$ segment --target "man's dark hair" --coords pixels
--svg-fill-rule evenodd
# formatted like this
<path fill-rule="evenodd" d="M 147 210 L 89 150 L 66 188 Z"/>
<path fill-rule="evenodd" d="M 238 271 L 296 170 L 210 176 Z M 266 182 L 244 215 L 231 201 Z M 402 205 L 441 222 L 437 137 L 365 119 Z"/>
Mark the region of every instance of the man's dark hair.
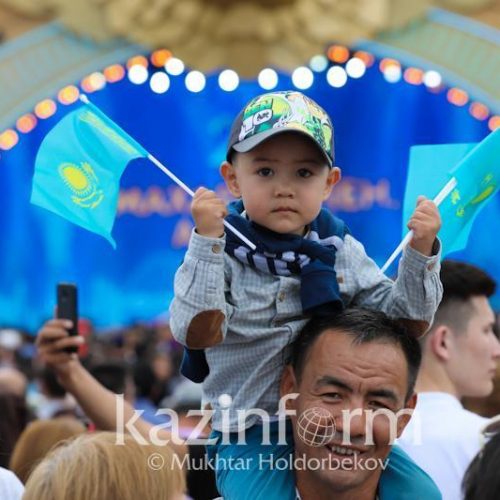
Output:
<path fill-rule="evenodd" d="M 114 362 L 110 362 L 108 363 L 103 363 L 95 366 L 90 369 L 91 374 L 107 389 L 116 394 L 125 394 L 126 380 L 129 372 L 125 364 Z"/>
<path fill-rule="evenodd" d="M 402 323 L 392 319 L 382 312 L 363 309 L 347 309 L 340 313 L 332 313 L 331 315 L 314 317 L 306 324 L 293 344 L 290 363 L 298 380 L 300 379 L 309 353 L 318 337 L 327 330 L 336 330 L 351 336 L 353 344 L 361 344 L 380 341 L 391 343 L 400 347 L 406 359 L 408 366 L 408 384 L 406 400 L 410 398 L 413 392 L 422 357 L 420 345 L 416 339 L 411 336 Z"/>
<path fill-rule="evenodd" d="M 481 269 L 473 265 L 462 262 L 450 260 L 444 260 L 442 263 L 440 276 L 443 287 L 443 298 L 436 313 L 434 320 L 434 326 L 445 323 L 459 332 L 465 329 L 474 310 L 470 299 L 480 296 L 489 297 L 495 293 L 496 287 L 495 281 L 485 272 Z"/>
<path fill-rule="evenodd" d="M 462 262 L 450 260 L 445 260 L 442 262 L 440 276 L 444 290 L 442 304 L 450 300 L 459 300 L 466 301 L 474 296 L 482 296 L 490 297 L 495 293 L 496 287 L 495 281 L 485 272 L 481 269 L 473 265 Z"/>
<path fill-rule="evenodd" d="M 497 499 L 500 488 L 500 476 L 498 473 L 500 466 L 500 433 L 497 433 L 486 443 L 482 450 L 478 453 L 469 466 L 464 476 L 462 484 L 462 490 L 465 500 L 490 500 Z"/>

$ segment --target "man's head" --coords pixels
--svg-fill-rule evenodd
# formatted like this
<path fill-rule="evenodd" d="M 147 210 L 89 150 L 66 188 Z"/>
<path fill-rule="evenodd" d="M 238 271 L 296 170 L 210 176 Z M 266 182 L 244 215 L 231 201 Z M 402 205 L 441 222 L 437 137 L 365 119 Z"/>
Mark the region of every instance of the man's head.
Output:
<path fill-rule="evenodd" d="M 431 383 L 431 389 L 449 392 L 460 398 L 465 396 L 484 397 L 491 393 L 498 360 L 500 356 L 500 344 L 494 331 L 495 317 L 487 299 L 495 292 L 496 284 L 484 271 L 472 265 L 456 261 L 446 260 L 442 262 L 441 275 L 444 290 L 443 299 L 437 311 L 432 328 L 426 337 L 422 340 L 424 356 L 419 386 L 423 390 L 428 390 Z"/>
<path fill-rule="evenodd" d="M 238 198 L 242 198 L 248 217 L 255 222 L 277 232 L 303 234 L 306 225 L 316 218 L 323 202 L 330 195 L 332 187 L 340 180 L 340 170 L 334 166 L 333 127 L 327 114 L 319 105 L 299 92 L 286 91 L 269 93 L 257 97 L 245 106 L 233 123 L 229 140 L 226 161 L 221 166 L 221 172 L 231 193 Z"/>
<path fill-rule="evenodd" d="M 421 359 L 420 345 L 399 323 L 390 319 L 381 312 L 352 309 L 336 315 L 312 319 L 303 329 L 294 345 L 290 363 L 284 373 L 281 385 L 282 396 L 293 393 L 300 394 L 291 404 L 296 411 L 296 418 L 292 417 L 294 425 L 296 455 L 343 464 L 338 469 L 326 467 L 298 474 L 308 482 L 323 484 L 325 488 L 332 491 L 371 488 L 375 491 L 383 464 L 390 451 L 392 439 L 400 435 L 409 419 L 416 400 L 413 390 Z M 306 445 L 297 433 L 297 421 L 306 410 L 320 408 L 329 412 L 335 421 L 337 431 L 332 440 L 325 445 L 313 447 Z M 366 427 L 372 413 L 373 419 L 372 432 Z M 410 410 L 398 418 L 396 414 L 403 409 Z M 365 464 L 365 467 L 357 467 L 352 463 Z"/>

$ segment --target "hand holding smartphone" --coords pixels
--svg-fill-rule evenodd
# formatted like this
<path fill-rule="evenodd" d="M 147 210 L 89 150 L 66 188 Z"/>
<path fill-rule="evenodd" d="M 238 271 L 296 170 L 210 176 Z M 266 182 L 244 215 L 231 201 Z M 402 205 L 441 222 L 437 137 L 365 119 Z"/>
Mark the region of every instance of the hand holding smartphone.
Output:
<path fill-rule="evenodd" d="M 78 312 L 77 289 L 76 285 L 69 283 L 59 283 L 57 286 L 57 318 L 72 320 L 73 326 L 68 331 L 70 336 L 78 336 Z M 77 352 L 77 348 L 66 348 L 67 352 Z"/>

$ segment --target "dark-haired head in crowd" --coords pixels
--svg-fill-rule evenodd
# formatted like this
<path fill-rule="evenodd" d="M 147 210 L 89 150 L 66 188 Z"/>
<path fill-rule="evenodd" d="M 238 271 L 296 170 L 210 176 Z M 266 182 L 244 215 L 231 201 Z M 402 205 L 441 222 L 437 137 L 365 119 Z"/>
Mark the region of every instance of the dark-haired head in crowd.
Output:
<path fill-rule="evenodd" d="M 95 366 L 90 370 L 93 376 L 105 387 L 116 394 L 120 394 L 124 395 L 124 399 L 132 404 L 136 410 L 142 411 L 142 417 L 147 421 L 155 425 L 167 423 L 169 419 L 166 415 L 158 414 L 158 409 L 151 400 L 149 396 L 154 390 L 154 386 L 158 382 L 153 371 L 147 362 L 142 362 L 138 363 L 131 372 L 124 363 L 110 362 L 100 364 Z"/>
<path fill-rule="evenodd" d="M 0 392 L 0 467 L 8 468 L 10 457 L 17 440 L 29 422 L 33 418 L 24 397 L 6 392 Z"/>
<path fill-rule="evenodd" d="M 60 385 L 55 374 L 51 369 L 44 367 L 37 376 L 37 381 L 40 389 L 41 397 L 37 407 L 37 417 L 41 419 L 49 419 L 61 416 L 76 416 L 76 405 L 72 397 L 67 394 L 65 389 Z"/>
<path fill-rule="evenodd" d="M 401 445 L 412 457 L 436 482 L 443 494 L 444 500 L 460 498 L 460 486 L 465 470 L 480 447 L 480 430 L 488 420 L 465 409 L 460 402 L 462 397 L 485 397 L 491 393 L 500 352 L 500 346 L 495 329 L 495 316 L 488 300 L 495 292 L 496 284 L 486 272 L 472 265 L 446 259 L 442 264 L 441 275 L 444 291 L 443 299 L 437 311 L 432 328 L 422 341 L 423 353 L 422 367 L 417 382 L 418 400 L 416 410 L 419 418 L 414 418 L 403 434 Z"/>
<path fill-rule="evenodd" d="M 476 456 L 470 465 L 465 474 L 462 486 L 464 496 L 464 500 L 498 500 L 500 493 L 500 427 L 497 431 L 488 441 Z"/>

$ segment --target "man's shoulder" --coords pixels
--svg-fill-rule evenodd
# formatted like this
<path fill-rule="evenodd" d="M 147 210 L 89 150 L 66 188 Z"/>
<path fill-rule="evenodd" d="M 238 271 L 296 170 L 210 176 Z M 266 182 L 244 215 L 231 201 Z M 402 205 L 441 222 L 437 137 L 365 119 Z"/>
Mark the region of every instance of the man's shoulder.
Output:
<path fill-rule="evenodd" d="M 431 414 L 438 417 L 440 413 L 446 412 L 449 416 L 480 425 L 485 424 L 488 420 L 487 418 L 466 409 L 456 397 L 448 393 L 432 392 L 423 392 L 418 394 L 418 399 L 416 407 L 416 411 L 426 414 Z"/>
<path fill-rule="evenodd" d="M 420 426 L 420 434 L 426 443 L 436 442 L 464 442 L 470 440 L 475 443 L 478 439 L 481 431 L 488 419 L 465 409 L 457 399 L 450 395 L 438 393 L 420 393 L 414 413 L 400 440 L 401 444 L 411 442 Z"/>
<path fill-rule="evenodd" d="M 24 492 L 24 488 L 21 482 L 14 473 L 1 467 L 0 468 L 0 498 L 7 500 L 16 500 L 21 498 Z"/>
<path fill-rule="evenodd" d="M 462 410 L 462 417 L 465 421 L 467 419 L 470 423 L 475 425 L 481 428 L 484 427 L 489 420 L 488 418 L 482 416 L 475 413 L 464 408 Z"/>

